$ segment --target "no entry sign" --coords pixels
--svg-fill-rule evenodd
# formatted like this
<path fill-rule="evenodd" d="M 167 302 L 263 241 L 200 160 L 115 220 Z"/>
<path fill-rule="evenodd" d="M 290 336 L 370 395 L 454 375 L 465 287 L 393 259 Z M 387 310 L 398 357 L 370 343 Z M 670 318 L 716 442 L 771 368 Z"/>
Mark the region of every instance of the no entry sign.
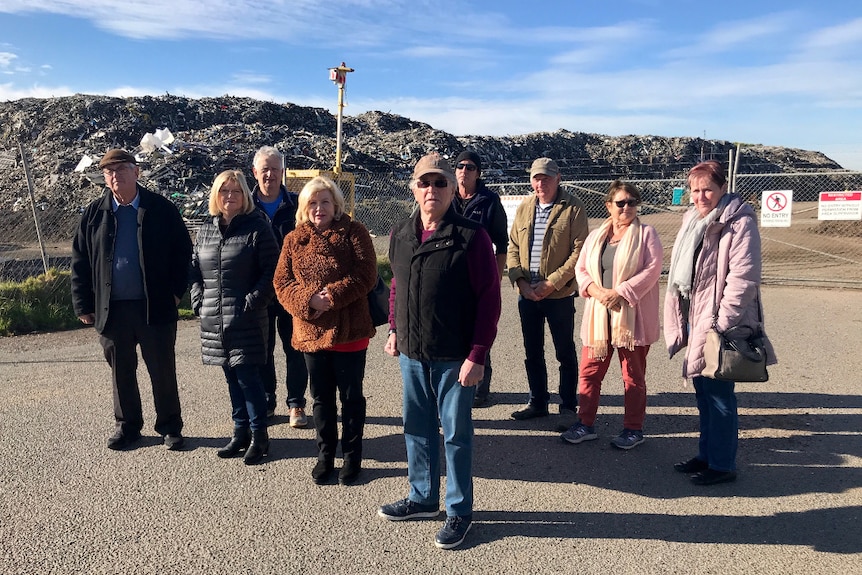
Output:
<path fill-rule="evenodd" d="M 763 191 L 761 201 L 761 227 L 790 227 L 791 223 L 792 190 Z"/>

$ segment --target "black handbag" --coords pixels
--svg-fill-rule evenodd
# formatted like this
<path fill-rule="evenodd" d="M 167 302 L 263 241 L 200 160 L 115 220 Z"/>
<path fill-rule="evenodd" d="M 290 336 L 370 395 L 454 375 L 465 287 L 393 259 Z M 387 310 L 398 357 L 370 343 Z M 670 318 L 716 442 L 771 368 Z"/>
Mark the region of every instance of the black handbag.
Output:
<path fill-rule="evenodd" d="M 737 382 L 768 382 L 768 372 L 766 366 L 767 356 L 763 342 L 763 337 L 759 334 L 744 337 L 734 338 L 733 334 L 740 328 L 734 327 L 720 334 L 714 327 L 708 331 L 704 349 L 705 368 L 700 374 L 706 377 Z"/>
<path fill-rule="evenodd" d="M 376 327 L 388 323 L 389 313 L 389 288 L 378 273 L 377 281 L 375 285 L 368 294 L 368 300 L 369 310 L 373 325 Z"/>

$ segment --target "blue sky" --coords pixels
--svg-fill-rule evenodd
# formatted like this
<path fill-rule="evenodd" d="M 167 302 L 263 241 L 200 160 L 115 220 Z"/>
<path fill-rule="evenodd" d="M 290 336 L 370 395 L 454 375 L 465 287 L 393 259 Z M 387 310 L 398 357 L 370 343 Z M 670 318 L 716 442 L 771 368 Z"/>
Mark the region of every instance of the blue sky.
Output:
<path fill-rule="evenodd" d="M 232 95 L 336 109 L 338 91 L 328 78 L 328 69 L 343 61 L 357 70 L 348 76 L 346 115 L 375 110 L 399 114 L 458 135 L 508 135 L 561 129 L 611 135 L 695 136 L 823 151 L 846 168 L 862 170 L 862 9 L 853 1 L 735 0 L 710 3 L 676 0 L 463 1 L 459 0 L 275 0 L 148 0 L 0 0 L 0 100 L 88 93 L 121 96 L 172 94 L 193 97 Z"/>

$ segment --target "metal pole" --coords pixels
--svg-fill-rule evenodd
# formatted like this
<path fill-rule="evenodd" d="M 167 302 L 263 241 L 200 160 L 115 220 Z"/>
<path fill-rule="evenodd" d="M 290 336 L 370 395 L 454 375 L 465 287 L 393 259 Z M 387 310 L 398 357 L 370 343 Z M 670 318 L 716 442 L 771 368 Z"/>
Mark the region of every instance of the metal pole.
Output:
<path fill-rule="evenodd" d="M 728 165 L 727 183 L 728 187 L 728 190 L 731 194 L 733 191 L 732 187 L 733 185 L 734 163 L 734 152 L 732 148 L 728 153 L 729 154 Z"/>
<path fill-rule="evenodd" d="M 344 106 L 343 102 L 344 96 L 344 84 L 340 83 L 338 90 L 338 100 L 337 123 L 337 133 L 336 152 L 334 172 L 336 174 L 340 174 L 341 172 L 342 137 L 342 128 L 343 110 Z"/>
<path fill-rule="evenodd" d="M 341 65 L 335 68 L 330 68 L 330 78 L 338 87 L 339 92 L 338 97 L 337 122 L 336 149 L 335 165 L 332 171 L 337 175 L 341 173 L 342 135 L 343 110 L 344 106 L 344 93 L 347 73 L 353 72 L 354 69 L 347 67 L 343 61 Z"/>
<path fill-rule="evenodd" d="M 740 158 L 740 149 L 741 145 L 737 144 L 735 156 L 734 166 L 732 179 L 731 190 L 732 192 L 736 193 L 736 186 L 738 169 Z"/>
<path fill-rule="evenodd" d="M 26 156 L 24 152 L 23 146 L 19 138 L 18 144 L 23 164 L 25 176 L 27 183 L 36 233 L 39 244 L 43 265 L 44 272 L 48 273 L 48 260 L 41 232 L 40 225 L 35 202 L 34 188 Z"/>

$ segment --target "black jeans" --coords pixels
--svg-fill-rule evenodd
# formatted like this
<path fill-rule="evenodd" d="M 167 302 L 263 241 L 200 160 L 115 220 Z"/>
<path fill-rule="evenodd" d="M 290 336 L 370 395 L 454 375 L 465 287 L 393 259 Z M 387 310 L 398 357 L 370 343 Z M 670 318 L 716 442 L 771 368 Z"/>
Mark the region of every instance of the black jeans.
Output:
<path fill-rule="evenodd" d="M 546 299 L 536 302 L 519 296 L 518 303 L 526 358 L 525 365 L 530 391 L 529 403 L 539 409 L 547 408 L 550 398 L 548 387 L 548 372 L 545 359 L 544 342 L 544 324 L 547 323 L 552 337 L 556 358 L 559 363 L 559 392 L 562 408 L 576 410 L 577 402 L 578 363 L 574 343 L 574 321 L 575 309 L 573 296 L 556 299 Z"/>
<path fill-rule="evenodd" d="M 302 353 L 297 351 L 290 345 L 292 334 L 292 317 L 277 302 L 268 307 L 269 320 L 267 347 L 267 363 L 259 368 L 266 396 L 267 409 L 274 410 L 277 405 L 276 391 L 277 387 L 276 369 L 274 361 L 274 351 L 276 343 L 276 330 L 281 341 L 286 358 L 286 374 L 287 404 L 289 408 L 298 407 L 305 408 L 306 404 L 305 394 L 308 384 L 308 374 L 304 357 Z"/>
<path fill-rule="evenodd" d="M 493 371 L 491 363 L 490 351 L 487 355 L 484 367 L 484 376 L 477 386 L 476 393 L 476 397 L 483 398 L 488 397 L 490 392 L 490 383 Z"/>
<path fill-rule="evenodd" d="M 334 460 L 338 441 L 337 420 L 336 389 L 340 398 L 342 409 L 342 435 L 341 440 L 342 452 L 345 462 L 360 463 L 362 458 L 362 441 L 366 412 L 366 399 L 363 394 L 363 383 L 367 350 L 352 352 L 323 351 L 304 354 L 310 378 L 310 388 L 313 401 L 313 417 L 317 435 L 318 460 L 330 462 Z"/>
<path fill-rule="evenodd" d="M 179 434 L 183 428 L 176 372 L 175 344 L 177 329 L 176 322 L 148 326 L 146 319 L 146 302 L 142 300 L 111 301 L 107 324 L 100 337 L 105 359 L 112 369 L 114 413 L 117 429 L 126 432 L 140 432 L 143 426 L 142 406 L 136 372 L 138 364 L 137 346 L 139 347 L 151 381 L 156 415 L 154 429 L 159 435 Z"/>

